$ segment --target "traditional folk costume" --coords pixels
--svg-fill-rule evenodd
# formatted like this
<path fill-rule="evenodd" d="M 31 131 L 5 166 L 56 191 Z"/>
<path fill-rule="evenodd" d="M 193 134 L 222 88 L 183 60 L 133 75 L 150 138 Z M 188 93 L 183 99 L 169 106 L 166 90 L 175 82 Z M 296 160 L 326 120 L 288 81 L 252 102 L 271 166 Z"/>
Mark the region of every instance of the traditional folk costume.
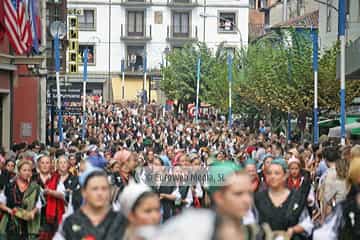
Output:
<path fill-rule="evenodd" d="M 101 223 L 95 226 L 88 217 L 89 216 L 85 215 L 81 209 L 80 209 L 72 215 L 65 219 L 62 226 L 61 225 L 58 232 L 55 236 L 54 240 L 107 240 L 122 239 L 126 229 L 127 221 L 125 217 L 121 213 L 116 212 L 111 209 Z"/>
<path fill-rule="evenodd" d="M 348 195 L 347 199 L 336 206 L 334 211 L 326 218 L 324 224 L 319 228 L 314 231 L 313 240 L 355 240 L 360 239 L 360 203 L 356 201 L 360 192 L 360 186 L 352 186 L 349 194 Z"/>
<path fill-rule="evenodd" d="M 282 205 L 278 207 L 274 206 L 270 198 L 268 190 L 255 193 L 255 204 L 259 220 L 259 224 L 268 223 L 273 231 L 287 231 L 287 229 L 296 225 L 299 224 L 305 229 L 305 234 L 296 234 L 290 239 L 295 240 L 303 240 L 307 238 L 312 232 L 313 225 L 306 206 L 306 194 L 305 198 L 300 191 L 291 191 L 287 199 Z"/>
<path fill-rule="evenodd" d="M 166 224 L 161 226 L 159 230 L 155 235 L 144 239 L 161 240 L 170 240 L 168 239 L 177 240 L 183 239 L 192 240 L 213 240 L 222 239 L 221 236 L 220 230 L 222 226 L 223 218 L 214 211 L 207 209 L 187 209 L 181 214 L 168 221 Z M 265 240 L 269 239 L 271 240 L 275 239 L 270 229 L 267 225 L 262 226 L 254 225 L 239 225 L 241 226 L 244 240 Z"/>
<path fill-rule="evenodd" d="M 59 199 L 49 195 L 45 195 L 43 201 L 43 206 L 41 210 L 41 228 L 39 238 L 39 240 L 51 240 L 56 232 L 58 227 L 62 220 L 62 218 L 65 212 L 65 203 L 63 199 Z M 38 174 L 35 178 L 42 189 L 49 189 L 55 191 L 61 192 L 65 195 L 65 187 L 60 181 L 60 176 L 56 171 L 44 183 Z"/>
<path fill-rule="evenodd" d="M 1 218 L 0 225 L 0 234 L 1 238 L 9 240 L 28 240 L 37 239 L 40 229 L 40 219 L 41 217 L 39 213 L 36 214 L 34 219 L 31 219 L 30 212 L 35 208 L 41 209 L 42 205 L 39 197 L 40 193 L 40 188 L 38 184 L 34 182 L 31 182 L 25 191 L 21 193 L 20 189 L 16 183 L 15 179 L 9 182 L 5 187 L 4 192 L 2 199 L 2 203 L 11 209 L 14 209 L 14 214 L 15 215 L 11 216 L 7 213 L 3 213 Z"/>

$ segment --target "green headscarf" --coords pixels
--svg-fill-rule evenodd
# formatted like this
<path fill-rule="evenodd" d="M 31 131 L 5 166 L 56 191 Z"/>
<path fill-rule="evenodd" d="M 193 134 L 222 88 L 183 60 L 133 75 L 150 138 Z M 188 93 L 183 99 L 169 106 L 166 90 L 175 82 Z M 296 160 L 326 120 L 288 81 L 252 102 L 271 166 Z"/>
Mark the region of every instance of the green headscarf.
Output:
<path fill-rule="evenodd" d="M 208 193 L 212 194 L 220 189 L 224 185 L 227 178 L 236 172 L 241 171 L 242 167 L 239 165 L 233 162 L 228 160 L 228 161 L 221 162 L 223 161 L 216 161 L 212 163 L 209 167 L 208 174 L 209 174 L 209 178 L 208 185 L 209 183 L 208 189 Z"/>
<path fill-rule="evenodd" d="M 256 161 L 252 158 L 247 158 L 244 162 L 244 166 L 251 165 L 255 165 L 256 167 Z"/>
<path fill-rule="evenodd" d="M 277 158 L 271 161 L 271 165 L 276 164 L 281 166 L 285 172 L 287 171 L 288 167 L 286 161 L 282 158 Z"/>

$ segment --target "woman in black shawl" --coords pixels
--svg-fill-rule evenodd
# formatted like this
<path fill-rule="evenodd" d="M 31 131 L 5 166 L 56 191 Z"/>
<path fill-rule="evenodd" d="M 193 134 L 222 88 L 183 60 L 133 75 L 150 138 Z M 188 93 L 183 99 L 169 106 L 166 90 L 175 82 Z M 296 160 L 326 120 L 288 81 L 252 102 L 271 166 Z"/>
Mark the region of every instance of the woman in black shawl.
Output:
<path fill-rule="evenodd" d="M 65 239 L 68 240 L 89 239 L 94 240 L 106 240 L 121 239 L 124 234 L 126 226 L 126 218 L 119 213 L 112 210 L 110 203 L 110 187 L 106 173 L 100 169 L 88 165 L 88 169 L 81 175 L 79 180 L 82 187 L 82 193 L 84 201 L 84 205 L 72 215 L 65 219 L 63 224 L 60 228 L 54 239 L 59 240 Z"/>
<path fill-rule="evenodd" d="M 255 205 L 258 212 L 259 220 L 259 224 L 268 223 L 273 231 L 282 231 L 293 240 L 305 240 L 312 232 L 313 225 L 312 223 L 306 207 L 306 201 L 307 195 L 299 191 L 290 190 L 286 187 L 287 171 L 287 166 L 285 160 L 279 158 L 272 161 L 267 173 L 267 177 L 269 189 L 255 194 Z"/>

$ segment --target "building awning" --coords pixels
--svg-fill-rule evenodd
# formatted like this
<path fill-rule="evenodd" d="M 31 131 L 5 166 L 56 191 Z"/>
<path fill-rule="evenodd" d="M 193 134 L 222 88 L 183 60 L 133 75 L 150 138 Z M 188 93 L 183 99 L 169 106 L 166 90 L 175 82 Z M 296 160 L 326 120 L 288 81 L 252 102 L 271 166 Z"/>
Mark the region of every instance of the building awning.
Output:
<path fill-rule="evenodd" d="M 345 73 L 346 79 L 359 80 L 360 80 L 360 37 L 346 47 L 345 56 Z M 340 79 L 340 54 L 338 54 L 337 59 L 336 79 Z"/>
<path fill-rule="evenodd" d="M 355 128 L 351 130 L 351 135 L 354 136 L 360 136 L 360 128 Z"/>
<path fill-rule="evenodd" d="M 336 119 L 327 119 L 329 120 L 325 120 L 318 122 L 318 126 L 321 128 L 332 128 L 340 125 L 340 121 Z"/>
<path fill-rule="evenodd" d="M 340 138 L 341 136 L 341 128 L 339 125 L 338 127 L 330 128 L 329 130 L 328 137 L 335 138 Z M 351 135 L 353 130 L 359 128 L 360 128 L 360 123 L 358 122 L 353 122 L 355 123 L 347 124 L 345 125 L 346 135 L 349 136 Z"/>

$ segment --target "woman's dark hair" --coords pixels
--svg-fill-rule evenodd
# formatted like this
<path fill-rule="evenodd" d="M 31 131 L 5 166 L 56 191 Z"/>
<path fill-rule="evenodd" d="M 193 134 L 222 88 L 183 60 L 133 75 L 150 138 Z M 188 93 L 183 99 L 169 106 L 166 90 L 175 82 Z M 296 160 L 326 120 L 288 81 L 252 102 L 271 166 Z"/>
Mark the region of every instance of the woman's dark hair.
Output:
<path fill-rule="evenodd" d="M 360 185 L 356 185 L 355 184 L 351 185 L 351 187 L 347 195 L 346 199 L 351 199 L 356 197 L 358 193 L 359 195 L 360 193 Z"/>
<path fill-rule="evenodd" d="M 55 153 L 55 157 L 57 158 L 63 155 L 65 155 L 65 153 L 66 153 L 64 149 L 57 149 Z"/>
<path fill-rule="evenodd" d="M 160 162 L 161 166 L 164 166 L 164 163 L 162 159 L 157 155 L 155 155 L 154 158 L 154 160 L 158 160 Z"/>
<path fill-rule="evenodd" d="M 16 165 L 16 161 L 12 159 L 8 159 L 7 161 L 6 159 L 5 165 L 6 165 L 10 162 L 14 163 L 15 167 Z"/>
<path fill-rule="evenodd" d="M 340 152 L 338 147 L 334 146 L 329 146 L 324 149 L 323 157 L 327 160 L 325 161 L 331 162 L 335 162 L 339 159 L 341 158 Z"/>
<path fill-rule="evenodd" d="M 137 207 L 146 199 L 150 197 L 154 197 L 158 195 L 157 194 L 151 191 L 147 191 L 149 192 L 145 192 L 140 195 L 135 202 L 131 210 L 131 212 L 134 212 Z"/>
<path fill-rule="evenodd" d="M 86 178 L 82 187 L 84 189 L 86 188 L 89 181 L 91 179 L 94 177 L 103 177 L 107 179 L 108 177 L 105 171 L 103 171 L 97 170 L 89 174 Z"/>

